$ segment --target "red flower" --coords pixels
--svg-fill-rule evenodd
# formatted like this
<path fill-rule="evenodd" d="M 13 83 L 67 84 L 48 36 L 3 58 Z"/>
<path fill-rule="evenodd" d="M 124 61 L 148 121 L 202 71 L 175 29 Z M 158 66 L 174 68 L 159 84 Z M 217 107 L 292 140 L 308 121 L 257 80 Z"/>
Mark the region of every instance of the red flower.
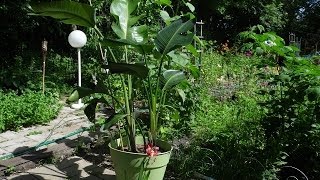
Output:
<path fill-rule="evenodd" d="M 158 155 L 158 152 L 159 148 L 154 146 L 150 143 L 146 145 L 145 148 L 146 154 L 151 157 Z"/>

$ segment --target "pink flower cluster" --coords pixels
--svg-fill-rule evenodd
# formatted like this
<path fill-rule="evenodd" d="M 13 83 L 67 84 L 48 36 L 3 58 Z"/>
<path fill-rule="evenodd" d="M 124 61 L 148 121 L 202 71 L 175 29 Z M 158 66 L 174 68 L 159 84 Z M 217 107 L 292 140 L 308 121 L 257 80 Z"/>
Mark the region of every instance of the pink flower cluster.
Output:
<path fill-rule="evenodd" d="M 150 143 L 145 146 L 145 151 L 147 155 L 151 157 L 156 156 L 158 155 L 159 147 L 155 146 L 154 146 Z"/>

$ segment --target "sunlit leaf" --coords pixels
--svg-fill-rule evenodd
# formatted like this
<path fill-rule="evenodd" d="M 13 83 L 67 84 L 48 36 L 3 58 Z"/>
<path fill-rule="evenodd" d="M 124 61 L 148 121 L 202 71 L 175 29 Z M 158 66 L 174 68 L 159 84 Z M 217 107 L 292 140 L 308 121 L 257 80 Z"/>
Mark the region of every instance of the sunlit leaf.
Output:
<path fill-rule="evenodd" d="M 81 26 L 90 27 L 94 28 L 96 23 L 95 18 L 95 9 L 87 4 L 70 1 L 52 1 L 54 2 L 49 2 L 33 3 L 29 4 L 34 12 L 32 15 L 47 16 L 57 19 L 66 24 L 73 24 Z"/>
<path fill-rule="evenodd" d="M 170 16 L 167 11 L 162 11 L 164 10 L 160 11 L 160 15 L 163 20 L 166 21 L 170 19 Z"/>
<path fill-rule="evenodd" d="M 182 100 L 184 103 L 186 99 L 186 95 L 185 92 L 181 89 L 176 89 L 176 90 L 181 98 L 182 98 Z"/>
<path fill-rule="evenodd" d="M 92 89 L 79 87 L 74 91 L 73 92 L 69 97 L 68 100 L 69 102 L 73 102 L 79 100 L 81 98 L 85 97 L 94 93 L 94 91 Z"/>
<path fill-rule="evenodd" d="M 172 0 L 156 0 L 156 3 L 162 5 L 170 6 L 172 2 L 170 1 Z"/>
<path fill-rule="evenodd" d="M 193 12 L 195 11 L 195 8 L 191 3 L 187 2 L 186 5 L 192 13 Z"/>
<path fill-rule="evenodd" d="M 98 82 L 94 89 L 87 88 L 83 87 L 77 87 L 69 97 L 67 100 L 69 102 L 73 102 L 85 97 L 92 95 L 96 93 L 100 93 L 107 94 L 107 89 L 103 83 L 102 81 L 98 81 Z"/>
<path fill-rule="evenodd" d="M 178 54 L 173 53 L 175 52 L 170 52 L 168 55 L 170 56 L 173 62 L 183 67 L 187 67 L 186 66 L 189 62 L 189 57 L 185 54 L 182 53 Z"/>
<path fill-rule="evenodd" d="M 194 25 L 194 24 L 193 20 L 189 20 L 186 22 L 184 22 L 180 19 L 171 24 L 160 31 L 156 37 L 155 42 L 155 44 L 158 50 L 162 55 L 166 54 L 171 51 L 182 46 L 188 45 L 192 42 L 193 38 L 194 35 L 188 31 L 192 29 Z"/>
<path fill-rule="evenodd" d="M 120 39 L 124 39 L 139 43 L 144 42 L 147 40 L 147 26 L 145 25 L 138 26 L 134 26 L 143 15 L 137 16 L 133 16 L 131 15 L 136 9 L 138 5 L 139 1 L 140 0 L 114 0 L 111 5 L 110 10 L 111 14 L 115 16 L 116 18 L 116 22 L 112 23 L 111 27 Z"/>
<path fill-rule="evenodd" d="M 186 46 L 186 49 L 191 52 L 193 56 L 198 57 L 199 57 L 199 53 L 198 53 L 196 48 L 191 44 L 190 44 Z"/>
<path fill-rule="evenodd" d="M 167 90 L 175 86 L 181 82 L 186 79 L 185 74 L 183 72 L 176 70 L 166 70 L 163 74 L 164 81 L 164 85 L 163 89 L 166 90 Z"/>
<path fill-rule="evenodd" d="M 124 46 L 128 45 L 132 47 L 138 52 L 142 54 L 147 54 L 152 52 L 154 48 L 154 45 L 152 44 L 138 43 L 130 40 L 124 39 L 105 39 L 102 43 L 103 45 L 115 47 L 118 46 Z"/>

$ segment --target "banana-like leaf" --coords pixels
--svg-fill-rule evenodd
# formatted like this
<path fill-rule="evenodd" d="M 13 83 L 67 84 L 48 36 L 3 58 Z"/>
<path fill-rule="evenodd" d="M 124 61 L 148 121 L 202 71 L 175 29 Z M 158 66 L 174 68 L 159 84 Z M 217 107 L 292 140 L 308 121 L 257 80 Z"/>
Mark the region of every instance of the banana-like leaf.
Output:
<path fill-rule="evenodd" d="M 182 67 L 186 67 L 186 66 L 189 62 L 189 57 L 185 54 L 183 53 L 175 54 L 172 50 L 169 54 L 168 52 L 168 56 L 171 57 L 171 60 L 178 65 L 180 65 Z"/>
<path fill-rule="evenodd" d="M 164 55 L 177 48 L 187 45 L 191 43 L 193 39 L 193 34 L 187 32 L 190 30 L 194 27 L 194 24 L 193 20 L 189 20 L 185 22 L 183 22 L 181 18 L 168 26 L 166 27 L 158 33 L 155 40 L 155 44 L 159 52 L 163 55 Z"/>
<path fill-rule="evenodd" d="M 96 112 L 96 108 L 98 103 L 103 103 L 109 105 L 109 104 L 106 100 L 106 99 L 102 97 L 103 98 L 96 98 L 92 99 L 88 102 L 86 103 L 89 104 L 85 107 L 84 112 L 87 117 L 91 122 L 95 122 L 96 118 L 95 119 Z"/>
<path fill-rule="evenodd" d="M 163 5 L 170 6 L 172 2 L 170 1 L 172 0 L 156 0 L 155 2 L 160 5 Z"/>
<path fill-rule="evenodd" d="M 199 68 L 194 65 L 189 65 L 188 68 L 189 71 L 194 78 L 199 78 L 200 76 L 200 72 Z"/>
<path fill-rule="evenodd" d="M 154 48 L 154 45 L 152 44 L 147 44 L 134 42 L 126 39 L 115 39 L 117 40 L 109 39 L 105 39 L 102 43 L 103 45 L 115 47 L 116 46 L 122 46 L 129 45 L 131 46 L 141 54 L 146 54 L 151 53 Z"/>
<path fill-rule="evenodd" d="M 90 89 L 91 88 L 77 87 L 69 97 L 67 101 L 69 102 L 73 102 L 78 100 L 82 98 L 90 95 L 95 93 L 94 90 Z"/>
<path fill-rule="evenodd" d="M 167 70 L 163 73 L 164 85 L 163 90 L 167 90 L 175 86 L 181 82 L 186 79 L 186 77 L 184 73 L 180 71 L 176 70 Z"/>
<path fill-rule="evenodd" d="M 131 15 L 136 9 L 138 5 L 139 0 L 114 0 L 111 5 L 110 10 L 111 14 L 115 16 L 117 21 L 116 23 L 113 23 L 111 27 L 120 39 L 124 39 L 139 43 L 145 42 L 147 38 L 148 34 L 147 33 L 147 27 L 146 25 L 138 26 L 132 26 L 144 15 L 137 16 L 133 16 Z"/>
<path fill-rule="evenodd" d="M 108 118 L 108 119 L 104 125 L 100 128 L 100 131 L 105 131 L 110 128 L 110 127 L 114 125 L 119 121 L 123 119 L 127 116 L 129 115 L 127 114 L 116 114 L 112 116 Z"/>
<path fill-rule="evenodd" d="M 192 13 L 193 12 L 195 11 L 195 7 L 190 3 L 188 2 L 184 4 L 189 8 L 189 9 Z"/>
<path fill-rule="evenodd" d="M 167 11 L 162 10 L 161 12 L 160 10 L 160 15 L 163 20 L 166 21 L 170 20 L 170 16 Z"/>
<path fill-rule="evenodd" d="M 66 1 L 40 2 L 42 3 L 31 3 L 30 5 L 33 11 L 32 15 L 47 16 L 57 19 L 66 24 L 73 24 L 81 26 L 90 27 L 94 28 L 96 24 L 95 13 L 95 9 L 87 4 L 70 1 L 64 0 Z"/>
<path fill-rule="evenodd" d="M 186 99 L 186 95 L 184 91 L 181 89 L 177 88 L 176 90 L 179 95 L 182 99 L 183 103 L 184 103 Z"/>
<path fill-rule="evenodd" d="M 200 55 L 196 48 L 191 44 L 190 44 L 186 46 L 186 49 L 191 52 L 193 56 L 197 57 L 201 56 Z"/>
<path fill-rule="evenodd" d="M 149 72 L 149 69 L 145 66 L 141 64 L 136 64 L 118 63 L 109 63 L 109 64 L 104 66 L 105 69 L 109 69 L 111 73 L 117 73 L 130 74 L 138 77 L 143 79 L 146 78 Z"/>
<path fill-rule="evenodd" d="M 140 45 L 139 43 L 135 42 L 125 39 L 110 39 L 106 38 L 102 43 L 103 45 L 115 47 L 116 46 L 123 46 L 127 45 L 134 46 Z"/>
<path fill-rule="evenodd" d="M 152 44 L 145 44 L 143 45 L 133 46 L 138 53 L 143 54 L 148 54 L 152 53 L 154 49 L 154 45 Z"/>
<path fill-rule="evenodd" d="M 83 87 L 77 87 L 69 97 L 67 100 L 69 102 L 73 102 L 78 100 L 84 97 L 86 97 L 96 93 L 102 93 L 106 94 L 108 91 L 106 87 L 105 86 L 102 81 L 98 81 L 98 83 L 95 87 L 94 89 L 87 88 Z"/>

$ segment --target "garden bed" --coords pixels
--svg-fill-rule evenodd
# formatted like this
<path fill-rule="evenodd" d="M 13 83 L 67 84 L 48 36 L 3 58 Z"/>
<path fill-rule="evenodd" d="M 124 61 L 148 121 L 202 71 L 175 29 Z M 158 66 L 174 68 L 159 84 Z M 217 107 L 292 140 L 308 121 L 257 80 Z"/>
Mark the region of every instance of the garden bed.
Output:
<path fill-rule="evenodd" d="M 59 104 L 58 98 L 51 95 L 43 94 L 39 92 L 27 92 L 18 96 L 16 93 L 8 92 L 10 93 L 4 93 L 0 91 L 0 132 L 3 132 L 7 130 L 18 130 L 24 127 L 28 127 L 34 125 L 41 124 L 45 124 L 49 122 L 57 116 L 59 111 L 61 108 L 61 104 Z"/>

